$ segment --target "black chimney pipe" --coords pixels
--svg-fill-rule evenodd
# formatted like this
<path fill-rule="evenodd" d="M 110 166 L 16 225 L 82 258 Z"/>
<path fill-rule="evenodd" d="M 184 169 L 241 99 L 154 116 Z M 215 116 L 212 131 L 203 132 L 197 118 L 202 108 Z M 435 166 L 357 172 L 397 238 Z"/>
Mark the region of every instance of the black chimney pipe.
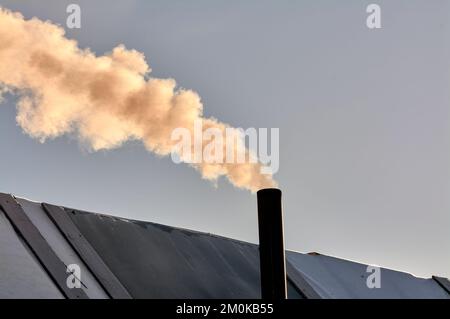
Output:
<path fill-rule="evenodd" d="M 281 190 L 273 188 L 259 190 L 257 193 L 258 213 L 259 235 L 260 268 L 261 284 L 261 297 L 264 299 L 277 300 L 286 299 L 287 295 L 285 258 L 283 226 L 282 203 L 281 199 L 282 195 Z"/>

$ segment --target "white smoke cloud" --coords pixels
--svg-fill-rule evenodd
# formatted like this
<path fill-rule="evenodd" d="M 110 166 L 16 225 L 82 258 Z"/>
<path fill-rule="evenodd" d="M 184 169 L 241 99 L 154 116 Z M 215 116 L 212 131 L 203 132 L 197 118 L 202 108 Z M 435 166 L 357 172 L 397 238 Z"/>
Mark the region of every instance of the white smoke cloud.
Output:
<path fill-rule="evenodd" d="M 62 28 L 47 21 L 42 21 L 36 18 L 25 20 L 22 15 L 0 8 L 0 85 L 0 98 L 6 87 L 12 89 L 19 95 L 16 121 L 27 134 L 42 141 L 66 134 L 74 134 L 94 150 L 117 148 L 127 141 L 133 139 L 141 140 L 148 150 L 162 156 L 169 155 L 174 145 L 170 133 L 179 126 L 192 130 L 195 120 L 202 119 L 205 127 L 217 127 L 223 131 L 229 126 L 211 118 L 203 118 L 203 107 L 199 95 L 194 91 L 177 88 L 175 80 L 151 78 L 149 74 L 151 70 L 147 63 L 143 54 L 134 50 L 127 50 L 123 45 L 119 45 L 106 55 L 97 56 L 88 49 L 80 49 L 76 41 L 67 39 Z M 270 175 L 260 174 L 261 163 L 228 164 L 224 160 L 224 164 L 192 164 L 205 179 L 214 180 L 224 175 L 235 186 L 253 191 L 266 187 L 273 187 L 275 183 Z"/>

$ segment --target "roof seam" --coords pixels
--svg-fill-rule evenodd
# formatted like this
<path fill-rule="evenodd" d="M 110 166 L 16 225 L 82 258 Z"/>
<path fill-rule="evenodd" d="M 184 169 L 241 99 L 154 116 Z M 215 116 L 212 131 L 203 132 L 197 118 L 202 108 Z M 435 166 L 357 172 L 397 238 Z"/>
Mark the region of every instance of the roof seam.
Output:
<path fill-rule="evenodd" d="M 436 283 L 437 281 L 438 285 L 450 295 L 450 281 L 446 278 L 436 276 L 432 276 L 432 278 Z"/>
<path fill-rule="evenodd" d="M 131 296 L 127 290 L 102 259 L 79 230 L 78 228 L 62 207 L 57 206 L 45 203 L 41 203 L 42 207 L 52 221 L 64 237 L 83 261 L 106 292 L 111 298 L 126 299 L 131 299 Z"/>
<path fill-rule="evenodd" d="M 46 241 L 42 235 L 25 213 L 20 205 L 12 195 L 0 193 L 0 206 L 13 227 L 16 231 L 23 239 L 24 243 L 28 246 L 30 250 L 36 257 L 38 261 L 58 288 L 66 298 L 79 299 L 87 299 L 88 297 L 82 289 L 72 288 L 74 289 L 69 288 L 66 283 L 67 275 L 66 271 L 67 267 L 59 258 Z"/>

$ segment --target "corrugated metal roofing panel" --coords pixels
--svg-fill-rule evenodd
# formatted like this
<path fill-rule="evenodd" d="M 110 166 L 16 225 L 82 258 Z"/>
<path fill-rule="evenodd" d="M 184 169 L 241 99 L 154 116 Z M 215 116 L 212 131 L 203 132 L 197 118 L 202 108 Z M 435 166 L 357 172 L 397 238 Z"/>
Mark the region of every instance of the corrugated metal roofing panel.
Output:
<path fill-rule="evenodd" d="M 47 274 L 23 243 L 0 207 L 0 298 L 50 298 L 54 299 L 65 298 L 63 296 Z"/>
<path fill-rule="evenodd" d="M 287 277 L 289 278 L 289 282 L 291 282 L 301 294 L 304 298 L 309 299 L 321 299 L 321 297 L 304 277 L 302 273 L 298 271 L 290 261 L 286 257 L 286 267 Z"/>
<path fill-rule="evenodd" d="M 66 266 L 74 264 L 80 267 L 80 279 L 82 283 L 81 288 L 87 295 L 89 298 L 102 299 L 108 298 L 108 296 L 87 267 L 81 258 L 77 254 L 61 233 L 54 223 L 50 220 L 40 203 L 33 202 L 23 199 L 18 198 L 17 200 L 22 207 L 24 211 L 59 258 Z"/>
<path fill-rule="evenodd" d="M 130 299 L 131 297 L 126 289 L 104 262 L 102 258 L 97 253 L 81 233 L 68 215 L 62 207 L 46 204 L 42 204 L 42 208 L 47 212 L 47 216 L 51 219 L 53 225 L 58 228 L 62 236 L 67 239 L 74 250 L 86 264 L 89 270 L 88 273 L 92 273 L 91 277 L 95 277 L 95 284 L 98 279 L 98 285 L 104 288 L 107 295 L 115 299 Z"/>
<path fill-rule="evenodd" d="M 83 234 L 134 298 L 259 298 L 260 294 L 259 284 L 258 255 L 257 246 L 219 237 L 153 224 L 70 210 L 69 214 Z"/>
<path fill-rule="evenodd" d="M 449 299 L 450 295 L 437 284 L 434 280 L 430 279 L 417 278 L 409 274 L 382 268 L 381 269 L 381 288 L 368 288 L 366 281 L 371 272 L 367 272 L 367 265 L 322 255 L 306 255 L 292 252 L 288 252 L 286 256 L 296 269 L 303 274 L 305 278 L 322 298 L 432 298 Z"/>
<path fill-rule="evenodd" d="M 14 226 L 15 229 L 30 249 L 34 255 L 65 297 L 76 299 L 83 299 L 88 298 L 85 292 L 80 289 L 74 289 L 67 284 L 67 267 L 56 254 L 43 236 L 24 211 L 22 207 L 12 195 L 4 194 L 0 194 L 0 206 L 4 213 Z"/>

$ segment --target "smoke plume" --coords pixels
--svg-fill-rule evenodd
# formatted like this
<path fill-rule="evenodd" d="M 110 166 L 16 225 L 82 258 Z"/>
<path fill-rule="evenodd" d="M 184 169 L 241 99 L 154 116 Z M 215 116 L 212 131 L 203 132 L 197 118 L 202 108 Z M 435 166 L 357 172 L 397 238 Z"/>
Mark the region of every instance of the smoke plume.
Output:
<path fill-rule="evenodd" d="M 129 140 L 141 140 L 148 150 L 162 156 L 171 154 L 174 143 L 171 139 L 171 133 L 174 128 L 183 127 L 192 130 L 194 121 L 201 119 L 205 128 L 216 127 L 223 131 L 229 126 L 212 118 L 203 118 L 203 106 L 197 93 L 190 90 L 178 89 L 174 80 L 153 78 L 149 76 L 151 70 L 143 54 L 134 50 L 128 50 L 121 44 L 109 53 L 99 57 L 88 49 L 80 49 L 76 41 L 67 39 L 63 29 L 47 21 L 42 21 L 36 18 L 25 20 L 21 14 L 8 11 L 0 8 L 0 102 L 2 92 L 8 90 L 19 96 L 16 120 L 25 133 L 42 141 L 66 134 L 74 134 L 94 151 L 117 148 Z M 198 170 L 204 179 L 215 180 L 221 176 L 226 176 L 233 185 L 253 192 L 261 188 L 274 186 L 275 183 L 270 175 L 264 175 L 260 173 L 261 163 L 228 164 L 229 163 L 190 164 Z"/>

